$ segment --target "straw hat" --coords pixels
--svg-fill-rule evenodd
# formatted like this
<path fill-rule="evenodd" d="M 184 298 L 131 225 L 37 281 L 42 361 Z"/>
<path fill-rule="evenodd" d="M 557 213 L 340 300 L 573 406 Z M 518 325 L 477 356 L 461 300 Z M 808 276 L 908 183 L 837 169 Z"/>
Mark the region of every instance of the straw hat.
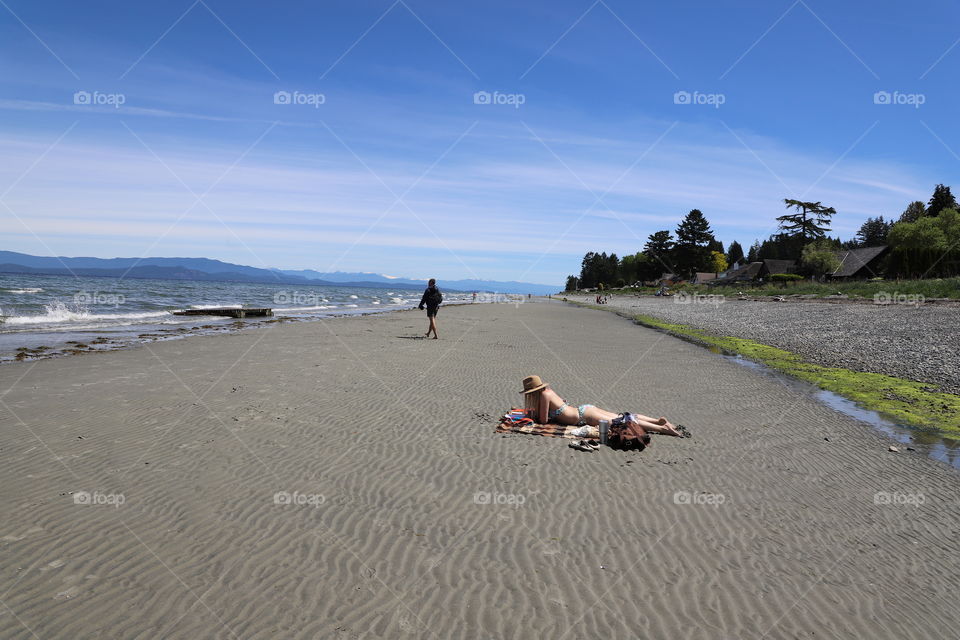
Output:
<path fill-rule="evenodd" d="M 538 391 L 548 386 L 546 383 L 543 383 L 540 377 L 536 375 L 532 375 L 523 379 L 523 385 L 524 389 L 519 393 L 526 394 Z"/>

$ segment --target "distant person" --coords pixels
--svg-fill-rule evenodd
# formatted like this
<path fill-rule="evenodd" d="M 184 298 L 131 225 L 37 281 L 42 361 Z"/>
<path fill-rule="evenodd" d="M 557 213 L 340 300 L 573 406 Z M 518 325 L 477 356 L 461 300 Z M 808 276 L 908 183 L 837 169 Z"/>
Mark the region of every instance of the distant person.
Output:
<path fill-rule="evenodd" d="M 419 309 L 422 310 L 426 307 L 429 323 L 429 327 L 425 337 L 429 337 L 432 331 L 434 339 L 438 339 L 436 323 L 436 317 L 438 309 L 443 300 L 443 296 L 436 285 L 436 280 L 432 278 L 428 281 L 428 286 L 425 290 L 419 304 Z"/>
<path fill-rule="evenodd" d="M 475 292 L 473 292 L 472 296 L 474 304 L 476 302 L 477 298 L 477 293 Z"/>

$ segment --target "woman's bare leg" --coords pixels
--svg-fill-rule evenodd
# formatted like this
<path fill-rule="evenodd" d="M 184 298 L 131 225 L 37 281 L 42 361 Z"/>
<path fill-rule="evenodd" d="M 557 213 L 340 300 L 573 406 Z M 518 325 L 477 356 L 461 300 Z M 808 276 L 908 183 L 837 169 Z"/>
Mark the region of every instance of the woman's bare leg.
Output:
<path fill-rule="evenodd" d="M 682 435 L 673 425 L 668 422 L 662 425 L 661 424 L 642 420 L 639 420 L 638 423 L 645 431 L 655 433 L 674 436 L 678 437 L 682 437 Z"/>
<path fill-rule="evenodd" d="M 438 339 L 436 323 L 436 319 L 435 316 L 431 316 L 430 319 L 430 331 L 431 329 L 434 335 L 434 339 Z M 428 330 L 428 334 L 429 336 L 429 332 Z"/>
<path fill-rule="evenodd" d="M 643 431 L 681 437 L 680 432 L 670 423 L 664 418 L 655 419 L 637 414 L 631 414 L 631 416 L 637 424 L 645 430 Z M 588 407 L 584 413 L 584 421 L 588 424 L 597 426 L 600 420 L 612 420 L 618 417 L 620 414 L 604 410 L 597 407 Z"/>

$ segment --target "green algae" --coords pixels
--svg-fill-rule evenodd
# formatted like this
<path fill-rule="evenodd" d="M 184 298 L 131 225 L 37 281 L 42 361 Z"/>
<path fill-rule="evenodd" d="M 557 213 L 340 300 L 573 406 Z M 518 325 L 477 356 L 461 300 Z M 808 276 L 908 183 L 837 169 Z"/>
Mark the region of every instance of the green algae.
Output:
<path fill-rule="evenodd" d="M 669 323 L 651 316 L 628 314 L 615 311 L 641 325 L 652 328 L 727 354 L 738 355 L 847 398 L 870 410 L 883 414 L 898 422 L 954 437 L 960 435 L 960 396 L 940 391 L 935 385 L 881 374 L 860 372 L 843 368 L 822 366 L 805 361 L 797 354 L 750 340 L 728 336 L 716 336 L 687 325 Z M 602 306 L 581 304 L 581 306 L 599 310 L 614 311 Z"/>

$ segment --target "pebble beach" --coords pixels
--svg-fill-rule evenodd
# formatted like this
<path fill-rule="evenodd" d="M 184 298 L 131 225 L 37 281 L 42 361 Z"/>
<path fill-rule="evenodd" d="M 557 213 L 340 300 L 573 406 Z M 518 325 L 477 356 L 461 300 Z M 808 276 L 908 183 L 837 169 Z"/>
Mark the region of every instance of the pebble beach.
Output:
<path fill-rule="evenodd" d="M 792 299 L 782 302 L 714 296 L 708 296 L 695 300 L 691 297 L 663 297 L 627 295 L 613 295 L 608 298 L 609 308 L 635 314 L 649 315 L 670 323 L 690 325 L 714 335 L 739 337 L 793 352 L 816 364 L 882 374 L 923 382 L 948 393 L 960 394 L 960 306 L 953 304 L 898 304 L 878 305 L 867 302 L 817 302 Z M 569 299 L 588 304 L 594 304 L 595 296 L 566 295 Z"/>

